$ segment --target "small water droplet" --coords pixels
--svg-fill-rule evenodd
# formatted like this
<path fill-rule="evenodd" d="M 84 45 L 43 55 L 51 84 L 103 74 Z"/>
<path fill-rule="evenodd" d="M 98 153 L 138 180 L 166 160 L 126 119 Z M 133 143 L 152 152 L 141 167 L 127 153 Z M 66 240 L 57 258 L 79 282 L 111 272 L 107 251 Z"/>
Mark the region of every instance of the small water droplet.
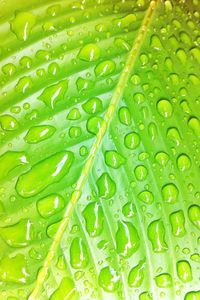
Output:
<path fill-rule="evenodd" d="M 105 154 L 105 161 L 108 166 L 115 169 L 119 168 L 123 163 L 124 165 L 125 159 L 116 151 L 106 151 Z"/>

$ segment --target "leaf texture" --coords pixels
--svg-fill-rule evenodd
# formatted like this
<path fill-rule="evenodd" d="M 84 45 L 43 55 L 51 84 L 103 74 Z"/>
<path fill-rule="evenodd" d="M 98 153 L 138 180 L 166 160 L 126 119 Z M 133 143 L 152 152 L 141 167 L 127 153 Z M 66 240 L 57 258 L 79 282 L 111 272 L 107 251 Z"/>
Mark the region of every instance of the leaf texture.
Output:
<path fill-rule="evenodd" d="M 200 5 L 198 1 L 111 1 L 51 1 L 25 3 L 21 0 L 13 8 L 11 0 L 1 4 L 2 8 L 0 30 L 1 47 L 0 144 L 0 236 L 1 240 L 0 255 L 0 299 L 12 300 L 21 299 L 37 300 L 48 299 L 134 299 L 199 300 L 199 242 L 200 214 L 198 180 L 199 176 L 199 148 L 200 126 L 199 92 L 200 80 L 199 17 Z"/>

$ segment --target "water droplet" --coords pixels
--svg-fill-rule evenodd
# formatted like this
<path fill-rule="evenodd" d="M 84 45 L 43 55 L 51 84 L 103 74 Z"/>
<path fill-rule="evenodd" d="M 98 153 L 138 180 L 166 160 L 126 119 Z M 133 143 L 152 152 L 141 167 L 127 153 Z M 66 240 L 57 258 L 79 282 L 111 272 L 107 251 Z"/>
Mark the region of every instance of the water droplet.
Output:
<path fill-rule="evenodd" d="M 40 215 L 45 218 L 51 217 L 53 215 L 57 213 L 63 209 L 65 205 L 65 201 L 64 201 L 63 197 L 57 194 L 52 194 L 40 199 L 37 203 L 37 208 Z"/>
<path fill-rule="evenodd" d="M 108 199 L 114 196 L 116 192 L 116 185 L 114 181 L 112 179 L 108 173 L 103 173 L 99 178 L 96 183 L 97 184 L 99 196 L 105 199 Z"/>
<path fill-rule="evenodd" d="M 20 65 L 25 68 L 30 69 L 32 64 L 32 59 L 31 58 L 27 56 L 23 56 L 20 60 Z"/>
<path fill-rule="evenodd" d="M 21 40 L 26 41 L 29 36 L 31 33 L 32 29 L 34 26 L 36 21 L 36 17 L 30 12 L 18 12 L 15 16 L 15 18 L 11 21 L 10 26 L 11 24 L 11 29 L 15 34 L 19 40 Z"/>
<path fill-rule="evenodd" d="M 131 117 L 129 109 L 126 107 L 122 107 L 120 108 L 118 113 L 120 122 L 125 125 L 129 126 L 131 123 Z"/>
<path fill-rule="evenodd" d="M 123 156 L 121 156 L 118 152 L 113 150 L 114 151 L 110 150 L 112 151 L 106 151 L 105 154 L 105 161 L 108 166 L 115 169 L 119 168 L 123 163 L 124 165 L 125 160 Z"/>
<path fill-rule="evenodd" d="M 148 132 L 153 142 L 156 138 L 157 136 L 157 128 L 155 123 L 151 122 L 148 126 Z"/>
<path fill-rule="evenodd" d="M 80 51 L 78 55 L 78 57 L 82 60 L 90 62 L 95 61 L 97 61 L 99 59 L 100 55 L 100 49 L 97 45 L 93 44 L 88 44 L 84 46 Z"/>
<path fill-rule="evenodd" d="M 193 224 L 194 225 L 199 229 L 200 229 L 200 206 L 196 205 L 191 205 L 188 210 L 188 215 L 189 219 Z"/>
<path fill-rule="evenodd" d="M 92 98 L 87 101 L 87 102 L 82 105 L 84 111 L 88 113 L 89 114 L 94 114 L 102 111 L 103 109 L 102 101 L 98 98 Z"/>
<path fill-rule="evenodd" d="M 49 138 L 54 134 L 56 130 L 55 127 L 48 125 L 39 125 L 41 126 L 37 126 L 31 127 L 24 138 L 25 141 L 30 144 L 35 144 L 40 142 Z"/>
<path fill-rule="evenodd" d="M 27 157 L 24 152 L 7 151 L 7 152 L 0 156 L 0 171 L 1 169 L 0 175 L 0 179 L 5 178 L 11 170 L 12 170 L 17 167 L 28 163 L 28 161 Z"/>
<path fill-rule="evenodd" d="M 189 157 L 185 154 L 181 154 L 177 159 L 177 166 L 179 170 L 183 172 L 184 171 L 188 170 L 191 166 L 191 161 Z"/>
<path fill-rule="evenodd" d="M 76 82 L 76 87 L 77 85 L 78 92 L 84 92 L 84 91 L 92 89 L 94 86 L 94 82 L 90 80 L 89 80 L 79 77 Z"/>
<path fill-rule="evenodd" d="M 173 235 L 180 237 L 184 235 L 185 235 L 186 230 L 185 229 L 185 219 L 184 214 L 182 210 L 178 210 L 178 211 L 171 213 L 169 217 Z"/>
<path fill-rule="evenodd" d="M 51 59 L 51 53 L 49 51 L 43 50 L 38 50 L 36 53 L 35 57 L 39 60 L 42 61 L 47 61 Z"/>
<path fill-rule="evenodd" d="M 23 219 L 18 222 L 18 223 L 5 227 L 1 227 L 0 234 L 3 239 L 6 243 L 12 247 L 23 247 L 29 245 L 30 243 L 33 239 L 34 232 L 33 231 L 33 225 L 30 220 L 26 219 Z"/>
<path fill-rule="evenodd" d="M 141 181 L 145 180 L 148 174 L 148 171 L 146 167 L 142 165 L 140 165 L 136 167 L 134 171 L 135 175 L 137 180 Z"/>
<path fill-rule="evenodd" d="M 116 233 L 116 249 L 117 253 L 126 258 L 130 257 L 134 252 L 136 252 L 139 247 L 140 241 L 136 228 L 134 227 L 132 223 L 128 222 L 120 221 L 118 221 L 118 229 Z"/>
<path fill-rule="evenodd" d="M 78 138 L 81 134 L 82 133 L 81 128 L 76 126 L 72 126 L 71 128 L 70 126 L 69 133 L 70 138 Z"/>
<path fill-rule="evenodd" d="M 189 46 L 192 45 L 192 41 L 190 37 L 186 32 L 182 31 L 181 33 L 180 31 L 180 38 L 182 42 L 189 45 Z"/>
<path fill-rule="evenodd" d="M 30 76 L 25 76 L 21 78 L 20 78 L 16 86 L 16 90 L 21 93 L 26 93 L 28 89 L 30 89 L 33 85 L 32 80 Z"/>
<path fill-rule="evenodd" d="M 53 293 L 50 297 L 50 300 L 56 300 L 67 299 L 68 300 L 76 298 L 76 289 L 74 283 L 70 278 L 66 277 L 62 279 L 60 284 L 59 286 Z"/>
<path fill-rule="evenodd" d="M 120 49 L 124 50 L 129 51 L 131 47 L 130 47 L 129 43 L 125 41 L 126 40 L 120 38 L 116 38 L 114 42 L 115 46 Z"/>
<path fill-rule="evenodd" d="M 170 274 L 168 273 L 165 273 L 158 275 L 155 277 L 156 285 L 161 288 L 167 288 L 172 286 L 172 279 Z"/>
<path fill-rule="evenodd" d="M 192 272 L 191 267 L 188 261 L 184 260 L 180 260 L 182 261 L 178 261 L 176 265 L 177 270 L 177 274 L 180 280 L 185 283 L 186 282 L 191 281 L 192 279 Z"/>
<path fill-rule="evenodd" d="M 7 114 L 3 115 L 1 115 L 0 118 L 0 124 L 3 130 L 10 131 L 18 129 L 19 125 L 17 120 L 12 116 Z"/>
<path fill-rule="evenodd" d="M 19 177 L 16 185 L 16 189 L 19 195 L 23 197 L 30 197 L 37 194 L 43 190 L 48 186 L 61 180 L 68 172 L 70 168 L 74 158 L 73 152 L 65 152 L 60 152 L 53 155 L 43 160 L 36 164 L 27 172 L 23 174 Z"/>
<path fill-rule="evenodd" d="M 193 117 L 189 119 L 188 124 L 189 128 L 191 128 L 194 133 L 197 137 L 200 137 L 200 122 L 197 118 Z"/>
<path fill-rule="evenodd" d="M 160 165 L 162 166 L 166 166 L 168 161 L 169 161 L 169 157 L 168 154 L 167 154 L 164 152 L 158 152 L 155 157 L 155 158 Z"/>
<path fill-rule="evenodd" d="M 54 17 L 59 14 L 59 13 L 61 10 L 61 6 L 58 4 L 54 5 L 51 5 L 51 6 L 47 8 L 47 14 L 50 16 Z"/>
<path fill-rule="evenodd" d="M 89 261 L 89 259 L 86 246 L 82 238 L 77 237 L 75 238 L 74 238 L 71 244 L 70 251 L 70 263 L 72 267 L 76 269 L 80 269 L 84 268 L 88 265 Z"/>
<path fill-rule="evenodd" d="M 122 212 L 124 216 L 128 218 L 136 216 L 136 206 L 131 202 L 127 202 L 122 208 Z"/>
<path fill-rule="evenodd" d="M 130 81 L 131 83 L 135 85 L 139 85 L 141 81 L 139 76 L 136 74 L 135 74 L 131 76 Z"/>
<path fill-rule="evenodd" d="M 145 265 L 145 260 L 140 260 L 140 261 L 136 266 L 132 268 L 128 276 L 128 282 L 131 287 L 140 287 L 142 283 L 144 278 L 144 274 L 143 270 Z"/>
<path fill-rule="evenodd" d="M 185 295 L 184 300 L 199 300 L 200 298 L 200 290 L 198 291 L 193 291 L 189 292 Z"/>
<path fill-rule="evenodd" d="M 107 61 L 104 61 L 100 63 L 96 66 L 95 71 L 96 76 L 100 76 L 100 77 L 109 75 L 115 71 L 116 66 L 115 62 L 110 60 L 105 60 Z"/>
<path fill-rule="evenodd" d="M 108 266 L 101 269 L 98 280 L 99 284 L 105 291 L 110 292 L 114 292 L 118 287 L 120 279 L 120 277 L 117 272 L 116 270 L 111 267 Z"/>
<path fill-rule="evenodd" d="M 154 252 L 165 252 L 168 248 L 168 247 L 165 241 L 165 230 L 164 225 L 161 219 L 159 219 L 150 223 L 147 230 L 148 237 L 151 243 L 152 243 L 152 247 Z"/>
<path fill-rule="evenodd" d="M 30 274 L 28 268 L 27 262 L 24 255 L 20 254 L 18 254 L 10 259 L 8 256 L 4 256 L 0 261 L 0 277 L 1 281 L 8 283 L 14 283 L 18 284 L 23 283 L 23 284 L 28 282 L 30 278 Z"/>
<path fill-rule="evenodd" d="M 88 132 L 89 132 L 95 135 L 99 132 L 99 130 L 103 125 L 106 122 L 100 117 L 92 117 L 88 119 L 87 124 L 87 128 Z"/>
<path fill-rule="evenodd" d="M 192 254 L 190 258 L 191 258 L 191 260 L 196 262 L 199 263 L 200 263 L 200 254 L 197 253 L 193 253 L 195 254 Z"/>
<path fill-rule="evenodd" d="M 54 109 L 56 103 L 59 101 L 63 100 L 64 97 L 68 87 L 68 84 L 66 80 L 62 80 L 64 81 L 61 81 L 56 84 L 50 86 L 44 89 L 44 90 L 40 96 L 39 95 L 38 99 L 44 101 L 45 104 L 51 108 Z"/>
<path fill-rule="evenodd" d="M 134 149 L 138 147 L 136 146 L 138 146 L 140 142 L 140 138 L 138 134 L 135 132 L 132 132 L 128 133 L 125 137 L 124 142 L 125 146 L 129 149 Z"/>
<path fill-rule="evenodd" d="M 144 102 L 145 100 L 145 99 L 144 95 L 140 93 L 136 93 L 133 98 L 134 98 L 134 101 L 138 104 L 140 104 Z"/>
<path fill-rule="evenodd" d="M 136 18 L 135 14 L 129 14 L 121 18 L 117 19 L 114 20 L 114 24 L 117 24 L 117 26 L 123 29 L 127 28 L 131 25 L 134 24 L 135 20 L 136 22 Z"/>
<path fill-rule="evenodd" d="M 156 50 L 162 50 L 162 48 L 163 48 L 160 40 L 158 36 L 154 34 L 153 34 L 151 38 L 150 43 L 151 47 Z"/>
<path fill-rule="evenodd" d="M 6 75 L 12 76 L 16 71 L 16 68 L 14 64 L 10 63 L 7 64 L 2 67 L 2 72 Z"/>
<path fill-rule="evenodd" d="M 185 51 L 184 50 L 179 48 L 176 52 L 176 54 L 178 58 L 182 64 L 185 64 L 187 60 L 187 56 Z"/>
<path fill-rule="evenodd" d="M 174 184 L 170 183 L 171 184 L 165 184 L 167 185 L 163 186 L 162 191 L 163 200 L 167 203 L 175 203 L 177 201 L 178 195 L 178 190 L 176 186 Z"/>
<path fill-rule="evenodd" d="M 157 104 L 157 109 L 160 115 L 166 118 L 170 118 L 172 116 L 173 110 L 172 104 L 170 103 L 171 102 L 165 99 L 162 99 L 158 101 Z"/>
<path fill-rule="evenodd" d="M 74 108 L 72 109 L 71 109 L 67 116 L 67 119 L 70 120 L 76 120 L 80 119 L 81 116 L 78 108 Z"/>
<path fill-rule="evenodd" d="M 196 47 L 195 47 L 191 49 L 190 48 L 190 52 L 194 58 L 198 61 L 199 64 L 200 62 L 200 49 Z"/>
<path fill-rule="evenodd" d="M 47 227 L 47 235 L 48 237 L 53 239 L 57 232 L 60 226 L 61 226 L 62 220 L 61 220 L 57 222 L 52 224 Z"/>
<path fill-rule="evenodd" d="M 48 73 L 52 75 L 56 75 L 58 73 L 59 69 L 59 65 L 55 62 L 54 62 L 50 64 L 49 63 L 48 69 Z"/>
<path fill-rule="evenodd" d="M 152 298 L 148 292 L 142 292 L 144 293 L 140 294 L 139 299 L 140 300 L 152 300 Z"/>
<path fill-rule="evenodd" d="M 184 112 L 188 114 L 192 113 L 191 112 L 190 108 L 187 101 L 185 100 L 184 100 L 180 102 L 180 105 L 183 111 Z"/>
<path fill-rule="evenodd" d="M 181 141 L 181 137 L 179 132 L 177 128 L 173 127 L 171 129 L 170 127 L 167 131 L 167 137 L 174 142 L 177 146 L 180 145 Z"/>
<path fill-rule="evenodd" d="M 100 235 L 103 229 L 103 223 L 104 219 L 103 212 L 101 205 L 96 202 L 91 202 L 93 203 L 88 204 L 82 213 L 86 223 L 86 228 L 88 233 L 91 237 L 95 237 Z"/>
<path fill-rule="evenodd" d="M 145 190 L 146 191 L 142 191 L 138 196 L 139 200 L 147 204 L 152 204 L 154 200 L 153 194 L 149 191 Z"/>

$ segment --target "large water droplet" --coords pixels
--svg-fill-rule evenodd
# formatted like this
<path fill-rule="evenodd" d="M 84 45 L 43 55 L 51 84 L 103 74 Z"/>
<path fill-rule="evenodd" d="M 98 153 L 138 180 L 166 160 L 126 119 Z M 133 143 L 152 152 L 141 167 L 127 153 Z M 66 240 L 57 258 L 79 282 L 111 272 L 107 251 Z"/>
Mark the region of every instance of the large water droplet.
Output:
<path fill-rule="evenodd" d="M 157 275 L 155 278 L 156 283 L 158 287 L 163 288 L 167 288 L 172 286 L 172 279 L 170 274 L 168 273 L 162 273 L 164 274 Z"/>
<path fill-rule="evenodd" d="M 188 210 L 188 215 L 189 219 L 193 224 L 194 225 L 199 229 L 200 229 L 200 206 L 198 205 L 194 205 L 196 204 L 192 205 L 191 205 Z"/>
<path fill-rule="evenodd" d="M 176 265 L 177 270 L 177 274 L 181 281 L 184 282 L 184 283 L 192 280 L 192 270 L 190 265 L 188 261 L 184 260 L 180 260 L 182 261 L 178 261 Z"/>
<path fill-rule="evenodd" d="M 64 208 L 65 204 L 63 197 L 57 194 L 52 194 L 40 199 L 37 203 L 37 208 L 39 213 L 42 217 L 47 218 L 55 214 L 60 211 Z"/>
<path fill-rule="evenodd" d="M 188 170 L 191 166 L 191 161 L 189 157 L 185 154 L 181 154 L 177 159 L 177 166 L 179 170 L 183 172 L 184 171 Z"/>
<path fill-rule="evenodd" d="M 98 280 L 99 282 L 99 284 L 105 291 L 110 292 L 114 292 L 118 287 L 120 279 L 120 277 L 117 272 L 116 270 L 111 267 L 108 266 L 101 269 Z"/>
<path fill-rule="evenodd" d="M 105 125 L 105 121 L 100 117 L 92 117 L 88 119 L 87 123 L 86 127 L 87 125 L 87 128 L 88 132 L 89 132 L 95 135 L 99 132 L 99 130 L 103 125 L 104 123 Z"/>
<path fill-rule="evenodd" d="M 16 284 L 26 283 L 29 281 L 30 275 L 28 268 L 27 262 L 24 255 L 20 254 L 18 254 L 10 259 L 8 256 L 4 256 L 0 261 L 0 277 L 1 281 L 8 283 L 18 283 Z"/>
<path fill-rule="evenodd" d="M 75 298 L 76 299 L 75 295 L 76 293 L 76 289 L 74 283 L 70 278 L 66 277 L 62 279 L 60 284 L 58 288 L 53 293 L 50 297 L 50 300 L 60 300 L 62 299 L 71 300 Z"/>
<path fill-rule="evenodd" d="M 147 231 L 148 237 L 151 243 L 152 243 L 152 247 L 154 252 L 165 252 L 168 248 L 168 247 L 165 241 L 165 230 L 163 222 L 159 219 L 152 222 L 148 227 Z"/>
<path fill-rule="evenodd" d="M 177 188 L 174 184 L 170 183 L 163 186 L 162 190 L 163 200 L 167 203 L 174 203 L 176 202 L 178 197 L 178 193 L 179 193 Z"/>
<path fill-rule="evenodd" d="M 166 118 L 168 118 L 172 116 L 173 110 L 172 104 L 170 103 L 171 102 L 165 99 L 162 99 L 158 101 L 157 104 L 157 109 L 160 115 Z"/>
<path fill-rule="evenodd" d="M 99 59 L 100 55 L 100 49 L 97 45 L 93 44 L 88 44 L 84 46 L 80 51 L 78 55 L 78 57 L 82 60 L 90 62 L 95 61 L 97 61 Z"/>
<path fill-rule="evenodd" d="M 43 190 L 48 186 L 61 180 L 68 172 L 70 168 L 74 158 L 73 152 L 69 152 L 60 152 L 47 158 L 36 164 L 27 172 L 21 175 L 18 180 L 16 185 L 16 189 L 19 195 L 23 197 L 30 197 L 37 194 Z"/>
<path fill-rule="evenodd" d="M 0 124 L 3 130 L 10 131 L 18 129 L 19 125 L 17 120 L 12 116 L 7 114 L 3 115 L 1 115 L 0 118 Z"/>
<path fill-rule="evenodd" d="M 13 247 L 23 247 L 28 245 L 33 239 L 34 234 L 33 229 L 33 225 L 30 220 L 26 219 L 22 219 L 17 223 L 16 224 L 1 228 L 0 233 L 1 236 L 7 244 Z"/>
<path fill-rule="evenodd" d="M 77 269 L 81 269 L 86 267 L 89 262 L 89 259 L 86 246 L 82 238 L 76 237 L 72 242 L 70 249 L 70 263 L 73 268 Z"/>
<path fill-rule="evenodd" d="M 140 142 L 140 138 L 138 134 L 135 132 L 132 132 L 128 133 L 125 137 L 124 142 L 125 146 L 129 149 L 134 149 L 138 147 L 136 146 L 138 146 Z"/>
<path fill-rule="evenodd" d="M 97 184 L 99 196 L 105 199 L 108 199 L 114 196 L 116 192 L 116 185 L 114 181 L 112 179 L 108 173 L 103 173 L 98 179 L 96 184 Z"/>
<path fill-rule="evenodd" d="M 146 204 L 152 204 L 154 200 L 154 198 L 152 192 L 145 190 L 146 191 L 142 191 L 138 196 L 139 200 L 140 200 Z"/>
<path fill-rule="evenodd" d="M 41 125 L 37 126 L 31 127 L 24 138 L 24 139 L 27 143 L 32 144 L 38 143 L 49 138 L 53 135 L 56 130 L 55 127 L 48 125 Z"/>
<path fill-rule="evenodd" d="M 118 152 L 113 150 L 114 151 L 110 150 L 112 151 L 106 151 L 105 154 L 105 161 L 108 166 L 111 167 L 115 169 L 119 168 L 123 163 L 124 165 L 125 160 L 124 157 L 121 156 Z"/>
<path fill-rule="evenodd" d="M 128 278 L 128 282 L 131 287 L 140 287 L 142 283 L 144 278 L 144 274 L 143 270 L 145 265 L 145 260 L 141 260 L 136 266 L 132 268 L 129 274 Z"/>
<path fill-rule="evenodd" d="M 18 12 L 15 17 L 14 20 L 11 21 L 11 29 L 16 35 L 19 40 L 21 40 L 26 41 L 30 34 L 32 29 L 34 26 L 36 21 L 36 17 L 30 12 Z"/>
<path fill-rule="evenodd" d="M 110 60 L 105 60 L 107 61 L 104 61 L 100 63 L 96 66 L 95 71 L 96 76 L 100 76 L 100 77 L 109 75 L 115 71 L 116 66 L 115 62 Z"/>
<path fill-rule="evenodd" d="M 118 113 L 120 122 L 125 125 L 129 126 L 131 123 L 131 115 L 129 109 L 126 107 L 122 107 L 120 108 Z"/>
<path fill-rule="evenodd" d="M 91 237 L 95 237 L 101 234 L 101 233 L 103 229 L 103 225 L 104 217 L 102 207 L 97 202 L 93 202 L 89 204 L 88 204 L 82 213 L 86 223 L 86 228 L 88 233 Z"/>
<path fill-rule="evenodd" d="M 126 258 L 130 257 L 139 247 L 140 241 L 136 228 L 130 222 L 118 221 L 118 229 L 116 233 L 116 249 L 117 253 Z"/>
<path fill-rule="evenodd" d="M 0 179 L 5 178 L 11 170 L 21 165 L 27 164 L 28 162 L 27 156 L 26 156 L 24 152 L 8 151 L 7 152 L 0 156 L 0 171 L 1 169 L 0 175 Z"/>
<path fill-rule="evenodd" d="M 185 219 L 184 214 L 182 210 L 178 210 L 178 211 L 171 213 L 169 217 L 172 229 L 172 233 L 176 236 L 183 236 L 185 233 L 186 232 L 185 227 Z"/>
<path fill-rule="evenodd" d="M 66 80 L 62 80 L 56 84 L 50 86 L 46 88 L 38 98 L 40 100 L 44 101 L 45 104 L 51 108 L 54 109 L 55 106 L 57 102 L 63 100 L 64 97 L 68 87 L 68 83 Z"/>
<path fill-rule="evenodd" d="M 102 101 L 98 98 L 94 97 L 96 98 L 92 98 L 87 101 L 87 102 L 82 105 L 83 108 L 85 112 L 90 113 L 88 114 L 92 114 L 96 113 L 101 112 L 103 108 Z"/>

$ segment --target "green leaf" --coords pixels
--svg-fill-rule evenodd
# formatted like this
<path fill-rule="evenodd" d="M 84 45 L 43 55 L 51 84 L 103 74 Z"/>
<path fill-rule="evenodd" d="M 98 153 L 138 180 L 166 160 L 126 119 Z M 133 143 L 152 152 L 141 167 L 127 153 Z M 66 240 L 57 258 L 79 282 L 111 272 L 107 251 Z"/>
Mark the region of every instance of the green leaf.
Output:
<path fill-rule="evenodd" d="M 48 0 L 15 1 L 7 0 L 0 3 L 1 11 L 0 34 L 1 87 L 0 104 L 0 299 L 13 300 L 116 299 L 165 300 L 200 300 L 199 284 L 200 204 L 199 178 L 200 116 L 200 47 L 200 2 L 196 0 L 181 1 L 119 0 L 73 0 L 52 2 Z"/>

